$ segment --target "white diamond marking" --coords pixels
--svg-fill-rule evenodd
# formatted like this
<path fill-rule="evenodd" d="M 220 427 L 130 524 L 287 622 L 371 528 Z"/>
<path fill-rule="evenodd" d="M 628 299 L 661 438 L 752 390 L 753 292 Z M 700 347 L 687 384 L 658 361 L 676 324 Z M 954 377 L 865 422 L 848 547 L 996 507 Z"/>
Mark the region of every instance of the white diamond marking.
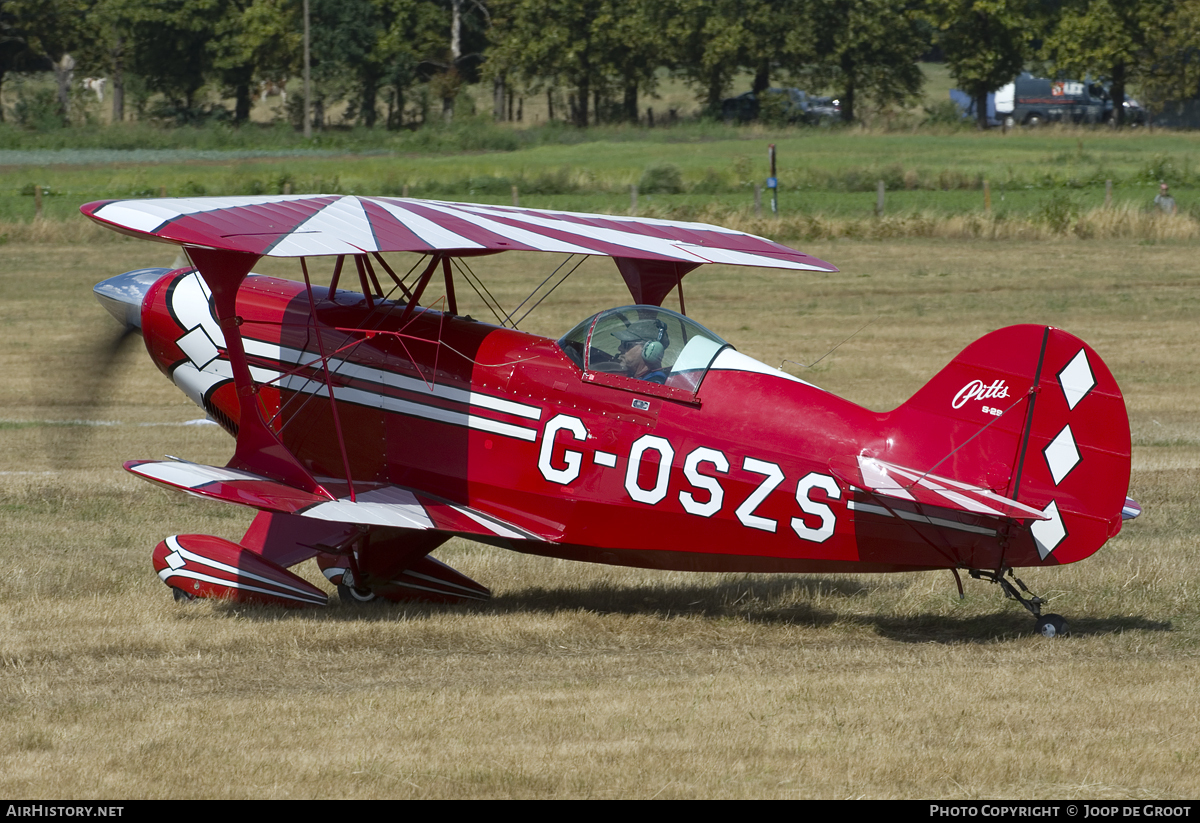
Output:
<path fill-rule="evenodd" d="M 1030 527 L 1041 559 L 1045 560 L 1050 554 L 1067 536 L 1067 532 L 1055 502 L 1051 501 L 1043 511 L 1050 519 L 1034 522 Z"/>
<path fill-rule="evenodd" d="M 1097 384 L 1092 372 L 1084 349 L 1080 349 L 1076 356 L 1058 373 L 1058 380 L 1069 408 L 1073 410 L 1076 405 Z"/>
<path fill-rule="evenodd" d="M 186 562 L 177 550 L 166 556 L 165 561 L 170 568 L 176 571 L 186 565 Z"/>
<path fill-rule="evenodd" d="M 1044 455 L 1056 486 L 1060 483 L 1079 462 L 1081 457 L 1068 424 L 1050 443 L 1044 451 Z"/>
<path fill-rule="evenodd" d="M 198 369 L 202 370 L 219 356 L 219 350 L 202 326 L 196 326 L 177 340 L 177 345 Z"/>

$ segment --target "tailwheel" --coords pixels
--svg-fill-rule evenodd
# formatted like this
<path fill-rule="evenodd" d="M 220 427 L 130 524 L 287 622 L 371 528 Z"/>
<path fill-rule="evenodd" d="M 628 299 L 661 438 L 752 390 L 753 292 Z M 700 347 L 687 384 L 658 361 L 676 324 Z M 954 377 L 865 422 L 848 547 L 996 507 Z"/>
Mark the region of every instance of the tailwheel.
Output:
<path fill-rule="evenodd" d="M 186 604 L 195 601 L 196 597 L 195 595 L 178 588 L 172 587 L 173 598 L 176 603 Z"/>
<path fill-rule="evenodd" d="M 1069 625 L 1065 619 L 1061 616 L 1056 614 L 1050 614 L 1038 618 L 1036 622 L 1037 632 L 1047 638 L 1053 638 L 1069 634 Z"/>
<path fill-rule="evenodd" d="M 1036 618 L 1035 628 L 1038 633 L 1047 638 L 1053 638 L 1069 634 L 1069 625 L 1061 615 L 1054 614 L 1042 615 L 1041 608 L 1044 601 L 1040 598 L 1033 595 L 1024 583 L 1014 575 L 1012 569 L 1007 569 L 1007 574 L 1011 581 L 1005 579 L 1005 571 L 996 572 L 971 569 L 969 573 L 972 578 L 986 580 L 1000 585 L 1006 596 L 1016 600 Z"/>

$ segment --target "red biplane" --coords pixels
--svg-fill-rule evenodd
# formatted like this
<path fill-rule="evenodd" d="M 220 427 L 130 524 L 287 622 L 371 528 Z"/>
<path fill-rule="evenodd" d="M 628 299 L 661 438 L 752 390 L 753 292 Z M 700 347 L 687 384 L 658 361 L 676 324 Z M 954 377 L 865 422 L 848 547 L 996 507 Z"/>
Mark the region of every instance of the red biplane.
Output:
<path fill-rule="evenodd" d="M 704 263 L 833 272 L 829 264 L 763 238 L 703 224 L 380 197 L 288 196 L 102 201 L 82 207 L 85 215 L 120 232 L 182 245 L 193 267 L 133 271 L 99 283 L 95 292 L 118 320 L 140 331 L 157 366 L 237 440 L 229 465 L 217 468 L 178 460 L 128 462 L 132 474 L 204 497 L 252 507 L 260 512 L 239 544 L 203 534 L 170 536 L 153 551 L 154 567 L 178 598 L 210 597 L 293 606 L 326 604 L 328 595 L 287 568 L 313 557 L 344 600 L 487 599 L 489 590 L 429 556 L 454 536 L 542 556 L 661 569 L 754 572 L 889 572 L 947 569 L 998 583 L 1038 619 L 1038 630 L 1050 637 L 1066 629 L 1012 573 L 1015 568 L 1067 564 L 1091 556 L 1139 510 L 1126 496 L 1130 474 L 1130 432 L 1123 398 L 1109 369 L 1086 343 L 1054 327 L 1027 325 L 999 329 L 970 345 L 906 403 L 888 413 L 874 413 L 746 356 L 692 319 L 660 306 L 686 274 Z M 635 303 L 589 316 L 556 341 L 519 331 L 511 313 L 495 326 L 458 315 L 454 287 L 473 277 L 471 258 L 515 250 L 613 257 Z M 299 258 L 303 283 L 251 274 L 262 256 Z M 332 255 L 332 282 L 313 284 L 308 260 Z M 421 262 L 401 276 L 383 254 L 419 252 Z M 424 299 L 436 282 L 444 311 Z"/>

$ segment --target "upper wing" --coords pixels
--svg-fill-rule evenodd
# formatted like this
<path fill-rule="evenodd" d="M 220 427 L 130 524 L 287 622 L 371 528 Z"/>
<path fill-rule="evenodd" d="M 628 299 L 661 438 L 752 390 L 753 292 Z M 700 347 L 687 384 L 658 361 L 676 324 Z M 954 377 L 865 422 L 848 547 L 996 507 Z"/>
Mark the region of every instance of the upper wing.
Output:
<path fill-rule="evenodd" d="M 703 223 L 396 198 L 329 195 L 258 196 L 182 198 L 92 202 L 81 207 L 83 214 L 122 232 L 173 243 L 277 257 L 363 254 L 371 252 L 439 252 L 466 255 L 519 250 L 605 256 L 621 259 L 671 262 L 688 268 L 708 263 L 833 272 L 838 270 L 830 264 L 765 238 Z"/>

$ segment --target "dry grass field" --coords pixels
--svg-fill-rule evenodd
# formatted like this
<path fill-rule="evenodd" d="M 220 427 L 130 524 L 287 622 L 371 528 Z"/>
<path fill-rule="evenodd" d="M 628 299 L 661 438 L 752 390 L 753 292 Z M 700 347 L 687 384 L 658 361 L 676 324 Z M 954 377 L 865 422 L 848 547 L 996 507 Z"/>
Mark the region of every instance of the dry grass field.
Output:
<path fill-rule="evenodd" d="M 298 612 L 208 602 L 178 607 L 150 569 L 150 550 L 165 535 L 190 531 L 240 538 L 250 513 L 154 488 L 119 469 L 124 459 L 172 454 L 201 462 L 226 461 L 232 443 L 151 366 L 137 338 L 121 348 L 111 372 L 100 368 L 117 327 L 89 293 L 97 280 L 134 267 L 170 264 L 172 247 L 134 241 L 25 244 L 13 238 L 0 257 L 0 796 L 39 798 L 517 798 L 1192 798 L 1200 796 L 1200 373 L 1200 263 L 1192 242 L 1085 241 L 824 240 L 803 248 L 842 267 L 836 276 L 702 268 L 686 280 L 688 312 L 748 353 L 875 409 L 902 402 L 967 344 L 988 330 L 1018 322 L 1049 322 L 1083 336 L 1106 359 L 1126 393 L 1135 441 L 1132 493 L 1146 512 L 1088 562 L 1022 576 L 1072 622 L 1073 636 L 1051 641 L 1032 635 L 1033 620 L 993 586 L 969 580 L 961 602 L 950 574 L 845 577 L 710 575 L 649 572 L 545 560 L 456 541 L 438 554 L 494 591 L 491 603 L 461 608 L 393 606 Z M 571 280 L 530 318 L 532 330 L 557 335 L 603 306 L 629 302 L 614 269 L 604 260 Z M 528 261 L 495 257 L 476 264 L 507 303 L 534 281 Z M 867 326 L 810 370 L 810 364 L 868 321 Z"/>

